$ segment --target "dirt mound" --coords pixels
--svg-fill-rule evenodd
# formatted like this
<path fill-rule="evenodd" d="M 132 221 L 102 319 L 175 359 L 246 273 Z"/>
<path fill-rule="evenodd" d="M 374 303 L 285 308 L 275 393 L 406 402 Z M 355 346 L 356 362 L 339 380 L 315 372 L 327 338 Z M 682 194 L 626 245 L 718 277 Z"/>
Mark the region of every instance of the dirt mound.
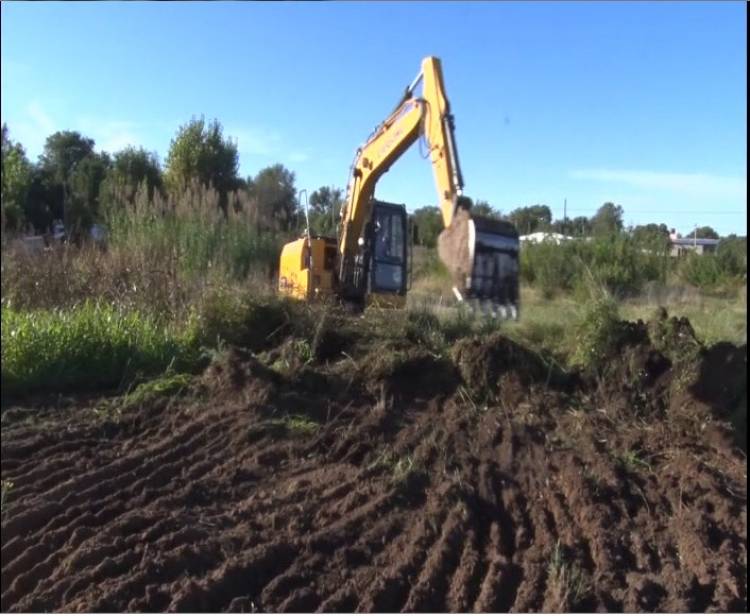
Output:
<path fill-rule="evenodd" d="M 575 388 L 550 386 L 550 368 L 541 358 L 500 335 L 458 342 L 449 358 L 414 349 L 370 354 L 324 365 L 293 341 L 262 357 L 236 351 L 222 356 L 178 398 L 129 408 L 102 419 L 91 402 L 74 414 L 46 414 L 36 423 L 25 412 L 2 415 L 2 611 L 297 611 L 723 611 L 747 610 L 746 459 L 730 444 L 707 436 L 715 422 L 709 417 L 701 426 L 671 421 L 669 398 L 658 415 L 621 414 L 605 393 L 622 402 L 622 385 L 596 389 L 584 380 Z M 650 361 L 645 351 L 657 353 L 668 366 L 649 368 L 643 390 L 671 392 L 676 361 L 667 348 L 655 350 L 646 325 L 635 325 L 628 333 L 636 362 L 621 374 L 636 375 Z M 712 348 L 700 356 L 706 363 L 702 393 L 723 404 L 740 381 L 718 386 L 743 363 L 730 348 Z"/>
<path fill-rule="evenodd" d="M 704 422 L 708 418 L 727 420 L 746 415 L 746 389 L 747 385 L 746 344 L 739 347 L 725 341 L 706 348 L 698 339 L 690 323 L 686 318 L 669 317 L 664 309 L 659 309 L 653 319 L 646 322 L 619 322 L 614 325 L 608 352 L 594 367 L 583 374 L 583 391 L 592 392 L 600 404 L 616 409 L 620 415 L 632 415 L 653 420 L 666 418 Z"/>

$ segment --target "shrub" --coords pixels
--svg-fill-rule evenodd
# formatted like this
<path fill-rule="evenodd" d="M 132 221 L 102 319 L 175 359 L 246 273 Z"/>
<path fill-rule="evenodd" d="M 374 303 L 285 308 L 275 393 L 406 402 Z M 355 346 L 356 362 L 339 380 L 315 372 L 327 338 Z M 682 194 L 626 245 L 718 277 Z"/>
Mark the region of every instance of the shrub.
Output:
<path fill-rule="evenodd" d="M 573 363 L 586 368 L 598 368 L 612 351 L 619 332 L 619 320 L 617 303 L 610 297 L 605 295 L 592 302 L 590 307 L 585 312 L 576 330 L 576 346 L 572 359 Z"/>

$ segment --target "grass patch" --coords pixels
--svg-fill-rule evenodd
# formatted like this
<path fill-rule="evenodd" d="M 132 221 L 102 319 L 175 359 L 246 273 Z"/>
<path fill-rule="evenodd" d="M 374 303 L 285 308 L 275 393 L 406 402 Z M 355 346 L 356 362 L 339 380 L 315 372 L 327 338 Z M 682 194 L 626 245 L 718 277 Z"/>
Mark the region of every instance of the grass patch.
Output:
<path fill-rule="evenodd" d="M 550 596 L 553 602 L 552 611 L 560 613 L 564 613 L 576 609 L 591 592 L 591 585 L 587 575 L 575 562 L 569 562 L 559 540 L 553 549 L 548 567 L 548 578 L 547 585 Z"/>
<path fill-rule="evenodd" d="M 169 367 L 187 371 L 195 368 L 201 362 L 197 342 L 190 329 L 164 326 L 148 315 L 136 311 L 125 312 L 103 303 L 87 302 L 70 310 L 19 311 L 7 306 L 2 306 L 2 382 L 3 396 L 46 391 L 95 390 L 122 386 L 128 381 L 161 373 Z"/>
<path fill-rule="evenodd" d="M 320 429 L 320 424 L 302 415 L 288 415 L 280 418 L 271 419 L 265 422 L 272 430 L 276 430 L 296 436 L 309 436 L 314 434 Z"/>
<path fill-rule="evenodd" d="M 652 469 L 651 465 L 646 461 L 638 451 L 632 450 L 627 450 L 615 457 L 616 461 L 625 469 L 631 472 L 644 471 L 651 471 Z"/>
<path fill-rule="evenodd" d="M 8 480 L 3 480 L 0 484 L 0 515 L 4 516 L 7 505 L 9 501 L 9 497 L 14 487 L 13 482 Z"/>
<path fill-rule="evenodd" d="M 123 402 L 125 406 L 129 407 L 146 405 L 160 398 L 178 395 L 186 390 L 189 386 L 193 377 L 191 374 L 183 373 L 169 373 L 160 377 L 145 382 L 138 385 L 124 397 Z"/>

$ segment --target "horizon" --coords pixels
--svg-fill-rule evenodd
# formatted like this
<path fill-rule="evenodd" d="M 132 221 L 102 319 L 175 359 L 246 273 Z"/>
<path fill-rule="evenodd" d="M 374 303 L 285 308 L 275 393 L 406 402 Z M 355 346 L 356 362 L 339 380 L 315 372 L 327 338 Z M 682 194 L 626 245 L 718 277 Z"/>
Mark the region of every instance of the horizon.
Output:
<path fill-rule="evenodd" d="M 485 3 L 481 2 L 399 3 L 34 3 L 2 2 L 2 121 L 35 163 L 48 136 L 59 130 L 75 130 L 95 140 L 97 150 L 113 153 L 129 145 L 157 152 L 162 165 L 177 129 L 193 117 L 216 118 L 238 145 L 242 178 L 278 161 L 295 173 L 297 190 L 329 185 L 345 188 L 355 150 L 388 114 L 428 54 L 442 58 L 447 92 L 456 121 L 456 137 L 468 194 L 507 215 L 512 209 L 538 204 L 549 205 L 555 220 L 562 219 L 565 201 L 569 218 L 592 216 L 605 201 L 623 206 L 625 225 L 664 224 L 686 235 L 696 226 L 711 226 L 721 235 L 746 235 L 747 188 L 746 171 L 746 5 L 742 3 Z M 378 198 L 407 204 L 410 211 L 436 202 L 432 173 L 415 144 L 378 183 Z"/>

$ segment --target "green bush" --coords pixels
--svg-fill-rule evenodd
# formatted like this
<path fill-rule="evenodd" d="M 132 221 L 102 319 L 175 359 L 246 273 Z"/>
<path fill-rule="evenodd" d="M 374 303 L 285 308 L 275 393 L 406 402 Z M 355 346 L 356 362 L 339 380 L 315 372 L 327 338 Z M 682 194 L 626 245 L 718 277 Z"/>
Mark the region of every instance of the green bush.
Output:
<path fill-rule="evenodd" d="M 578 290 L 590 283 L 591 279 L 610 293 L 618 297 L 637 294 L 648 281 L 665 281 L 668 270 L 668 258 L 666 251 L 647 248 L 625 234 L 587 240 L 574 240 L 556 244 L 549 242 L 525 245 L 521 251 L 521 277 L 524 282 L 540 289 L 544 297 L 548 299 L 558 293 Z"/>
<path fill-rule="evenodd" d="M 620 325 L 617 303 L 610 296 L 604 296 L 593 302 L 583 315 L 576 329 L 576 345 L 572 359 L 572 363 L 588 369 L 597 369 L 611 353 L 618 337 Z"/>

